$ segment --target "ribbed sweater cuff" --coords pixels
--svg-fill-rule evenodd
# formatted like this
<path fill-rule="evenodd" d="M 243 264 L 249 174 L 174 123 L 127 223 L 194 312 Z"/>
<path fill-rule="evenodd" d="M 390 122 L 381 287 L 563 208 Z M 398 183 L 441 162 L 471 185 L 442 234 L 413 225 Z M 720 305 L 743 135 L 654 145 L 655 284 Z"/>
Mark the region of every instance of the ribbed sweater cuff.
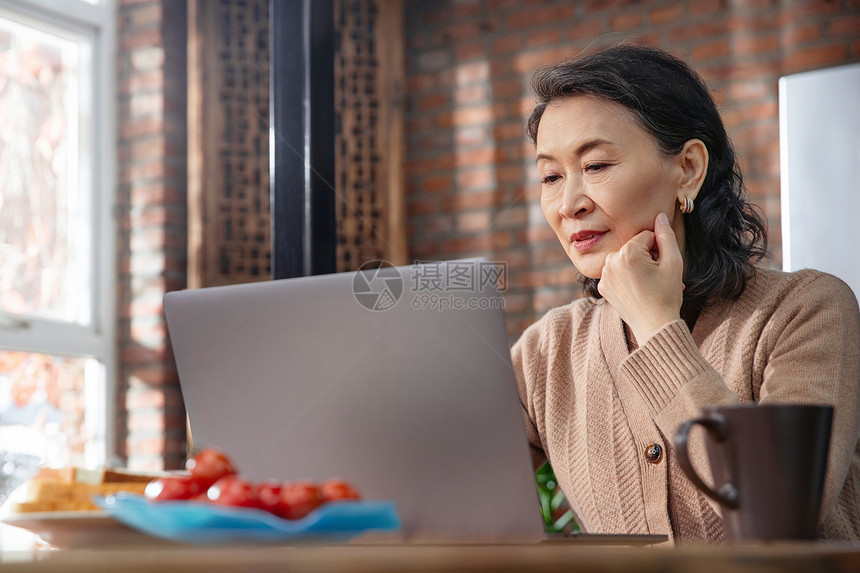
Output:
<path fill-rule="evenodd" d="M 682 386 L 712 368 L 699 352 L 685 323 L 680 319 L 665 326 L 648 340 L 645 344 L 634 351 L 621 363 L 620 370 L 637 388 L 640 394 L 646 401 L 653 414 L 658 413 L 675 397 Z"/>

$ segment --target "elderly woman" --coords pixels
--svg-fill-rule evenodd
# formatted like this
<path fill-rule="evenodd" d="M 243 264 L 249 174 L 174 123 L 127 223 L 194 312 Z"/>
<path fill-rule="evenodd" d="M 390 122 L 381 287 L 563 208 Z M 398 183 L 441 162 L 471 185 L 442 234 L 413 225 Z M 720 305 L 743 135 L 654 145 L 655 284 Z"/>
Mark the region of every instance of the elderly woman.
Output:
<path fill-rule="evenodd" d="M 535 143 L 543 213 L 571 261 L 582 276 L 587 297 L 551 311 L 527 330 L 511 350 L 536 466 L 548 458 L 583 530 L 595 533 L 667 533 L 671 541 L 724 539 L 720 510 L 691 483 L 677 465 L 669 441 L 683 420 L 697 416 L 701 406 L 744 402 L 833 404 L 835 410 L 819 537 L 860 540 L 860 418 L 857 411 L 860 382 L 860 313 L 852 290 L 835 277 L 813 270 L 785 273 L 752 266 L 765 250 L 764 221 L 744 198 L 742 175 L 716 106 L 701 78 L 682 61 L 658 49 L 621 45 L 571 62 L 538 70 L 532 82 L 538 102 L 528 122 L 529 135 Z"/>

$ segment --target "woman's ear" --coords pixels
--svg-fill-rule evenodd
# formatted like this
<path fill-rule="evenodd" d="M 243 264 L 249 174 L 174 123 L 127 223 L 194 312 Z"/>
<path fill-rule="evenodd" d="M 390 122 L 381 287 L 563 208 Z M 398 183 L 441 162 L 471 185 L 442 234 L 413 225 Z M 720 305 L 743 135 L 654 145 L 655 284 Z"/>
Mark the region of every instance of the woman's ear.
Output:
<path fill-rule="evenodd" d="M 685 197 L 695 200 L 702 185 L 707 172 L 709 157 L 708 151 L 704 143 L 698 139 L 692 139 L 687 141 L 677 158 L 682 174 L 678 190 L 678 199 L 682 204 Z"/>

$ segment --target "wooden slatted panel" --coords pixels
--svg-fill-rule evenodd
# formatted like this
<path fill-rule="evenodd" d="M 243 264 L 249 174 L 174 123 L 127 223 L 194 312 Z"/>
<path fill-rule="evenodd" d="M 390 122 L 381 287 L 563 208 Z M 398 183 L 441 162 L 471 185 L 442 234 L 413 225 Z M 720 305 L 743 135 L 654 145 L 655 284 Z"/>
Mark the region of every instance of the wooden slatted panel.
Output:
<path fill-rule="evenodd" d="M 189 27 L 189 288 L 265 280 L 271 278 L 271 256 L 268 147 L 268 0 L 190 0 L 195 15 Z M 407 262 L 406 247 L 403 170 L 403 101 L 404 77 L 402 27 L 402 5 L 400 0 L 338 0 L 335 5 L 335 23 L 339 41 L 335 61 L 337 131 L 336 138 L 336 171 L 337 271 L 354 270 L 366 261 L 380 258 L 399 265 Z"/>
<path fill-rule="evenodd" d="M 405 224 L 403 220 L 402 143 L 403 70 L 402 51 L 402 9 L 399 1 L 381 0 L 338 0 L 335 10 L 339 41 L 335 64 L 336 105 L 339 120 L 336 136 L 336 150 L 337 228 L 338 232 L 337 263 L 338 271 L 354 270 L 367 261 L 382 259 L 397 264 L 406 264 Z"/>
<path fill-rule="evenodd" d="M 268 53 L 268 0 L 224 0 L 217 2 L 197 0 L 197 18 L 191 25 L 189 59 L 189 124 L 189 285 L 193 288 L 271 279 L 271 253 L 268 150 L 269 78 Z"/>

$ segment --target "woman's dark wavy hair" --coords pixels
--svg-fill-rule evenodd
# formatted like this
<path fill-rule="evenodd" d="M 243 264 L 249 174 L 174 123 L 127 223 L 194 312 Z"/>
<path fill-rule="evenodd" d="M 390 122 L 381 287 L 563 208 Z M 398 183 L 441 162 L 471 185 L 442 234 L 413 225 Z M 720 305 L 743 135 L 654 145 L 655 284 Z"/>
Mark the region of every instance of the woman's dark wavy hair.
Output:
<path fill-rule="evenodd" d="M 613 101 L 629 109 L 666 155 L 677 155 L 688 140 L 699 139 L 707 146 L 709 161 L 706 176 L 697 197 L 695 211 L 684 215 L 685 235 L 684 311 L 698 310 L 719 299 L 734 299 L 741 295 L 754 271 L 753 263 L 765 255 L 767 243 L 765 220 L 757 207 L 746 201 L 742 175 L 734 151 L 714 102 L 703 80 L 683 61 L 660 49 L 631 45 L 620 45 L 571 61 L 538 69 L 532 78 L 532 87 L 537 103 L 528 120 L 527 129 L 531 141 L 535 143 L 542 114 L 550 103 L 575 95 L 586 95 Z M 599 280 L 585 277 L 582 283 L 588 295 L 599 298 L 597 287 Z"/>

